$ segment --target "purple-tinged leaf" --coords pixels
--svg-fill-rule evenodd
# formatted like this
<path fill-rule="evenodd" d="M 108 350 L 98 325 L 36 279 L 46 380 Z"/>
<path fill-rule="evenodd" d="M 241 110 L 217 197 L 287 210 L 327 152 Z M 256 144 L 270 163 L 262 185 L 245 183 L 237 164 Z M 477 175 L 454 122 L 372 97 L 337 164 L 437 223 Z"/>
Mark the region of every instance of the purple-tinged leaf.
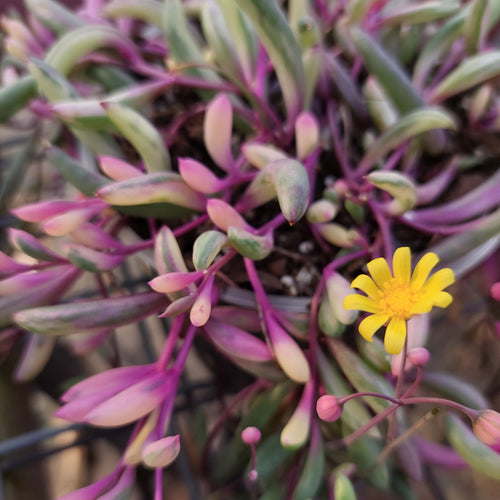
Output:
<path fill-rule="evenodd" d="M 164 468 L 171 464 L 176 458 L 180 451 L 180 438 L 178 434 L 173 436 L 168 436 L 159 440 L 150 443 L 145 446 L 142 452 L 142 461 L 147 467 L 154 468 Z"/>
<path fill-rule="evenodd" d="M 106 231 L 94 224 L 85 222 L 73 232 L 69 233 L 69 236 L 75 241 L 90 248 L 97 249 L 123 249 L 124 245 L 119 241 L 114 238 Z"/>
<path fill-rule="evenodd" d="M 129 296 L 106 298 L 28 309 L 18 312 L 15 316 L 15 321 L 19 326 L 35 333 L 56 336 L 65 335 L 79 332 L 83 330 L 99 329 L 109 327 L 116 327 L 137 321 L 160 310 L 165 307 L 165 297 L 152 291 Z"/>
<path fill-rule="evenodd" d="M 203 286 L 196 299 L 190 311 L 190 321 L 194 326 L 199 327 L 205 325 L 209 318 L 211 313 L 212 303 L 212 292 L 215 274 L 211 274 L 203 285 Z"/>
<path fill-rule="evenodd" d="M 160 293 L 169 293 L 178 291 L 200 279 L 204 276 L 204 271 L 196 271 L 194 272 L 173 272 L 160 275 L 148 282 L 152 289 Z"/>
<path fill-rule="evenodd" d="M 243 229 L 232 226 L 228 227 L 228 239 L 230 244 L 243 256 L 253 260 L 261 260 L 267 257 L 272 251 L 274 244 L 273 233 L 268 233 L 263 236 L 258 236 Z"/>
<path fill-rule="evenodd" d="M 22 252 L 35 259 L 44 261 L 53 262 L 60 261 L 61 257 L 59 256 L 43 244 L 35 237 L 29 233 L 15 228 L 9 228 L 9 238 L 12 244 Z"/>
<path fill-rule="evenodd" d="M 203 211 L 205 208 L 206 200 L 204 196 L 191 188 L 184 181 L 180 175 L 170 172 L 164 172 L 160 173 L 151 173 L 107 185 L 100 189 L 96 194 L 107 203 L 119 206 L 132 206 L 145 204 L 162 203 L 167 203 L 197 211 Z"/>
<path fill-rule="evenodd" d="M 235 326 L 211 318 L 204 326 L 204 330 L 207 334 L 209 338 L 221 352 L 249 361 L 260 362 L 265 362 L 273 359 L 273 355 L 266 343 L 257 337 Z"/>
<path fill-rule="evenodd" d="M 179 158 L 179 171 L 184 181 L 193 189 L 201 193 L 208 194 L 212 194 L 221 190 L 225 185 L 223 181 L 217 177 L 214 173 L 201 163 L 195 160 L 188 158 Z"/>
<path fill-rule="evenodd" d="M 116 254 L 101 252 L 81 245 L 73 244 L 65 244 L 63 250 L 67 257 L 67 259 L 79 268 L 84 270 L 97 273 L 111 270 L 118 266 L 127 256 L 126 254 Z"/>
<path fill-rule="evenodd" d="M 229 204 L 219 199 L 211 199 L 207 201 L 206 209 L 209 216 L 213 223 L 222 230 L 227 232 L 230 227 L 238 228 L 247 231 L 251 231 L 252 229 L 238 212 Z"/>
<path fill-rule="evenodd" d="M 17 261 L 4 253 L 0 251 L 0 277 L 9 275 L 18 272 L 29 270 L 31 269 L 31 266 L 17 262 Z"/>
<path fill-rule="evenodd" d="M 122 181 L 133 178 L 142 176 L 145 173 L 128 163 L 118 158 L 107 156 L 99 156 L 98 158 L 100 167 L 103 172 L 114 181 Z"/>
<path fill-rule="evenodd" d="M 37 376 L 44 368 L 52 353 L 55 343 L 55 338 L 46 337 L 34 334 L 27 336 L 26 342 L 23 347 L 23 351 L 17 363 L 13 376 L 14 380 L 18 382 L 26 382 L 31 380 Z"/>
<path fill-rule="evenodd" d="M 231 151 L 232 129 L 233 116 L 231 103 L 225 94 L 221 94 L 210 102 L 205 113 L 204 124 L 203 128 L 205 145 L 210 155 L 217 165 L 226 171 L 230 171 L 233 167 L 234 162 Z"/>

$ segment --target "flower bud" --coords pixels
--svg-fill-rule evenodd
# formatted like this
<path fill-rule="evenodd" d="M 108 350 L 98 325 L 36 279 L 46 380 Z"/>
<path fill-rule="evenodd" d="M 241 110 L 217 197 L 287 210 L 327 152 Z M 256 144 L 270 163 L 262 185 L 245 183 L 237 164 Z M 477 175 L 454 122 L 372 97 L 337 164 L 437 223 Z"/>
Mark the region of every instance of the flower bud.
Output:
<path fill-rule="evenodd" d="M 143 448 L 142 455 L 142 461 L 147 467 L 154 468 L 162 468 L 171 464 L 177 457 L 180 451 L 180 438 L 178 434 L 174 436 L 168 436 L 159 440 L 149 443 Z"/>
<path fill-rule="evenodd" d="M 244 429 L 241 434 L 241 438 L 244 443 L 248 445 L 253 445 L 257 444 L 260 440 L 261 438 L 261 434 L 260 430 L 256 427 L 249 426 Z"/>
<path fill-rule="evenodd" d="M 500 301 L 500 282 L 495 282 L 491 287 L 490 291 L 492 298 L 498 301 Z"/>
<path fill-rule="evenodd" d="M 473 423 L 473 428 L 474 432 L 480 441 L 490 446 L 494 446 L 500 444 L 500 413 L 490 409 L 486 409 L 481 411 L 478 418 L 475 419 Z"/>
<path fill-rule="evenodd" d="M 317 401 L 316 406 L 316 410 L 319 418 L 327 422 L 332 422 L 337 420 L 341 415 L 343 410 L 343 406 L 339 404 L 339 401 L 337 397 L 329 395 L 325 395 L 320 397 Z"/>
<path fill-rule="evenodd" d="M 426 348 L 422 347 L 416 347 L 409 350 L 407 354 L 407 360 L 415 366 L 424 366 L 428 361 L 430 357 L 430 353 Z"/>

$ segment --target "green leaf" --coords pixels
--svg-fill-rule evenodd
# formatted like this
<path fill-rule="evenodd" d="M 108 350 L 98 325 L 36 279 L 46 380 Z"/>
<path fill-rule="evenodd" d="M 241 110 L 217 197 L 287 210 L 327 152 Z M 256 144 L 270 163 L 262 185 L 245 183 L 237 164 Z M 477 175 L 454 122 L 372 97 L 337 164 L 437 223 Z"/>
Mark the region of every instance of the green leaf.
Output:
<path fill-rule="evenodd" d="M 422 98 L 412 84 L 404 70 L 385 50 L 378 42 L 369 35 L 354 25 L 350 31 L 353 42 L 362 58 L 363 62 L 369 73 L 375 77 L 389 98 L 400 113 L 405 114 L 415 109 L 425 105 Z"/>
<path fill-rule="evenodd" d="M 325 458 L 321 433 L 317 422 L 312 422 L 311 437 L 308 452 L 296 487 L 293 496 L 293 500 L 307 500 L 313 498 L 317 492 L 322 482 L 325 465 Z"/>
<path fill-rule="evenodd" d="M 466 18 L 465 22 L 464 31 L 466 42 L 466 47 L 469 54 L 473 54 L 478 52 L 481 38 L 484 15 L 488 4 L 488 0 L 474 0 L 470 13 Z"/>
<path fill-rule="evenodd" d="M 89 197 L 93 197 L 100 188 L 110 183 L 109 179 L 97 173 L 86 169 L 82 164 L 65 153 L 60 149 L 56 147 L 50 147 L 45 154 L 47 158 L 64 178 L 67 182 L 75 187 L 84 194 Z"/>
<path fill-rule="evenodd" d="M 439 63 L 455 41 L 460 37 L 464 23 L 468 10 L 467 5 L 456 15 L 444 23 L 428 40 L 421 51 L 414 66 L 413 81 L 417 88 L 424 88 L 427 76 L 432 68 Z"/>
<path fill-rule="evenodd" d="M 345 345 L 343 341 L 329 338 L 327 342 L 342 371 L 349 381 L 358 392 L 374 392 L 389 396 L 394 396 L 394 391 L 392 386 L 388 383 L 386 379 L 370 367 L 353 351 Z M 363 400 L 376 412 L 381 412 L 392 404 L 384 399 L 372 397 L 364 397 Z M 350 404 L 346 402 L 346 406 Z"/>
<path fill-rule="evenodd" d="M 328 394 L 334 395 L 337 397 L 344 397 L 352 393 L 352 390 L 345 379 L 339 372 L 335 364 L 326 357 L 322 351 L 318 350 L 318 366 L 321 380 L 326 389 Z M 361 401 L 354 399 L 344 405 L 343 411 L 340 418 L 343 424 L 347 426 L 351 432 L 365 424 L 372 418 L 370 414 Z M 367 432 L 367 435 L 374 437 L 381 437 L 378 428 L 374 427 Z"/>
<path fill-rule="evenodd" d="M 86 24 L 67 33 L 58 40 L 52 46 L 46 55 L 45 62 L 52 67 L 59 73 L 63 75 L 68 75 L 71 70 L 80 59 L 84 56 L 99 49 L 114 48 L 120 51 L 123 55 L 130 60 L 137 59 L 136 49 L 132 42 L 119 31 L 115 28 L 102 24 Z"/>
<path fill-rule="evenodd" d="M 213 82 L 219 81 L 218 76 L 213 71 L 198 66 L 204 66 L 206 63 L 201 50 L 190 31 L 186 17 L 183 8 L 183 3 L 179 0 L 164 0 L 162 23 L 163 31 L 168 45 L 169 55 L 177 65 L 193 65 L 183 70 L 183 73 L 194 76 L 206 81 Z M 203 91 L 198 91 L 202 97 L 208 99 L 213 95 L 213 92 Z"/>
<path fill-rule="evenodd" d="M 139 20 L 151 25 L 161 28 L 162 20 L 161 22 L 162 7 L 161 3 L 155 0 L 112 0 L 103 6 L 102 11 L 106 17 L 113 19 L 126 18 Z"/>
<path fill-rule="evenodd" d="M 470 429 L 459 418 L 452 414 L 448 414 L 445 418 L 445 425 L 446 435 L 450 443 L 457 453 L 473 468 L 482 474 L 496 480 L 500 480 L 500 455 L 489 447 L 481 442 Z"/>
<path fill-rule="evenodd" d="M 275 482 L 275 475 L 278 468 L 293 457 L 296 454 L 297 450 L 286 448 L 283 447 L 280 442 L 280 430 L 262 441 L 257 447 L 256 462 L 256 468 L 259 480 L 266 484 L 269 480 L 271 483 Z"/>
<path fill-rule="evenodd" d="M 97 299 L 22 310 L 15 315 L 15 322 L 24 329 L 42 335 L 58 336 L 96 329 L 120 326 L 137 321 L 164 308 L 166 304 L 165 297 L 154 292 L 147 292 L 128 296 L 109 298 L 101 298 Z"/>
<path fill-rule="evenodd" d="M 97 195 L 109 204 L 119 206 L 128 206 L 157 203 L 168 203 L 192 210 L 204 210 L 206 201 L 205 197 L 188 186 L 179 174 L 171 172 L 159 172 L 155 173 L 151 173 L 117 182 L 109 183 L 98 191 Z"/>
<path fill-rule="evenodd" d="M 356 496 L 354 488 L 350 480 L 344 475 L 344 474 L 340 473 L 336 475 L 334 488 L 335 500 L 356 500 Z"/>
<path fill-rule="evenodd" d="M 31 76 L 26 76 L 4 87 L 0 88 L 0 123 L 4 123 L 12 116 L 27 105 L 27 103 L 37 95 L 37 89 L 35 81 Z"/>
<path fill-rule="evenodd" d="M 390 13 L 382 15 L 381 22 L 384 26 L 408 25 L 422 23 L 430 23 L 454 14 L 460 10 L 460 3 L 457 1 L 448 1 L 446 2 L 433 0 L 421 2 L 418 4 L 396 6 L 386 10 Z"/>
<path fill-rule="evenodd" d="M 430 108 L 416 110 L 402 117 L 391 127 L 384 132 L 369 148 L 359 165 L 360 171 L 366 171 L 378 161 L 386 154 L 400 145 L 407 140 L 428 131 L 438 129 L 456 129 L 457 127 L 455 120 L 448 112 L 442 109 L 429 107 Z"/>
<path fill-rule="evenodd" d="M 137 111 L 129 107 L 114 101 L 105 101 L 102 105 L 111 121 L 128 141 L 134 146 L 144 162 L 146 169 L 149 173 L 170 170 L 170 155 L 162 137 L 159 132 L 150 121 Z"/>
<path fill-rule="evenodd" d="M 303 110 L 305 87 L 304 71 L 301 60 L 301 52 L 300 47 L 284 15 L 277 2 L 266 0 L 234 0 L 251 21 L 272 62 L 283 93 L 289 121 L 293 122 L 298 113 Z"/>
<path fill-rule="evenodd" d="M 500 75 L 500 50 L 494 50 L 489 52 L 478 54 L 465 59 L 450 73 L 446 76 L 434 90 L 429 98 L 430 102 L 436 103 L 473 87 L 477 85 Z"/>
<path fill-rule="evenodd" d="M 273 237 L 272 233 L 262 236 L 255 235 L 243 229 L 232 226 L 230 226 L 227 233 L 229 242 L 241 255 L 253 260 L 261 260 L 267 257 L 271 252 L 273 248 Z"/>
<path fill-rule="evenodd" d="M 454 401 L 475 409 L 485 409 L 489 407 L 489 403 L 483 395 L 473 386 L 465 381 L 458 378 L 450 374 L 442 373 L 434 373 L 425 371 L 423 374 L 422 383 L 427 387 Z"/>
<path fill-rule="evenodd" d="M 193 264 L 197 270 L 203 269 L 207 269 L 214 260 L 217 255 L 228 242 L 226 235 L 218 231 L 210 230 L 203 233 L 196 239 L 193 248 Z"/>

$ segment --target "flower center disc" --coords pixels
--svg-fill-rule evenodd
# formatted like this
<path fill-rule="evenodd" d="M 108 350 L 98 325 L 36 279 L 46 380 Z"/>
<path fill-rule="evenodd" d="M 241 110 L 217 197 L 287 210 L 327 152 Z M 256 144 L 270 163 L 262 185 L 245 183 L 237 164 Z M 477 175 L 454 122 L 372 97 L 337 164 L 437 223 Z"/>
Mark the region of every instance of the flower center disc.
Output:
<path fill-rule="evenodd" d="M 401 319 L 408 319 L 411 315 L 412 308 L 418 301 L 420 296 L 419 292 L 412 289 L 409 283 L 397 278 L 392 278 L 383 285 L 383 289 L 381 292 L 379 302 L 383 312 L 392 318 Z"/>

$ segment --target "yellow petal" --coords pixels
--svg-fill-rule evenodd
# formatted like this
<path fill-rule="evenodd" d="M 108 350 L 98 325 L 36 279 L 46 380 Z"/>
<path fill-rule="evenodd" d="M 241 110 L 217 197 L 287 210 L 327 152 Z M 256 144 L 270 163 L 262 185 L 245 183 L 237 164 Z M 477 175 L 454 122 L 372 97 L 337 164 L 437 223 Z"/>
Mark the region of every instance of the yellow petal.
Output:
<path fill-rule="evenodd" d="M 411 253 L 409 247 L 400 247 L 394 252 L 393 259 L 393 269 L 394 277 L 402 280 L 406 283 L 410 282 L 411 270 Z"/>
<path fill-rule="evenodd" d="M 359 332 L 366 340 L 371 342 L 373 336 L 378 329 L 385 324 L 388 319 L 388 316 L 384 314 L 372 314 L 367 317 L 360 322 L 359 327 Z"/>
<path fill-rule="evenodd" d="M 377 299 L 379 295 L 380 290 L 369 276 L 363 274 L 358 276 L 353 280 L 351 284 L 351 288 L 357 288 L 361 290 L 367 294 L 367 295 L 373 299 Z"/>
<path fill-rule="evenodd" d="M 431 297 L 450 285 L 455 281 L 454 274 L 452 270 L 448 268 L 445 268 L 440 270 L 435 273 L 429 278 L 425 284 L 422 289 L 422 293 Z"/>
<path fill-rule="evenodd" d="M 405 320 L 399 319 L 392 319 L 389 323 L 386 330 L 384 341 L 385 348 L 388 353 L 393 355 L 400 354 L 404 345 L 406 337 L 406 324 Z"/>
<path fill-rule="evenodd" d="M 444 308 L 450 305 L 453 299 L 451 295 L 447 292 L 443 291 L 441 291 L 434 297 L 433 301 L 433 305 L 438 306 L 436 307 Z"/>
<path fill-rule="evenodd" d="M 351 294 L 346 297 L 343 302 L 344 308 L 350 310 L 359 310 L 372 313 L 379 313 L 380 309 L 377 303 L 373 300 L 367 297 L 357 294 Z"/>
<path fill-rule="evenodd" d="M 388 264 L 384 258 L 378 258 L 371 261 L 367 264 L 368 269 L 373 279 L 377 286 L 382 290 L 384 283 L 393 278 L 392 277 Z"/>
<path fill-rule="evenodd" d="M 414 304 L 411 310 L 411 315 L 420 314 L 422 314 L 430 312 L 433 306 L 433 301 L 426 298 L 421 298 L 418 302 Z"/>
<path fill-rule="evenodd" d="M 438 257 L 435 253 L 429 252 L 424 255 L 419 261 L 416 265 L 411 279 L 412 288 L 417 289 L 422 287 L 425 281 L 434 267 L 439 261 Z"/>

